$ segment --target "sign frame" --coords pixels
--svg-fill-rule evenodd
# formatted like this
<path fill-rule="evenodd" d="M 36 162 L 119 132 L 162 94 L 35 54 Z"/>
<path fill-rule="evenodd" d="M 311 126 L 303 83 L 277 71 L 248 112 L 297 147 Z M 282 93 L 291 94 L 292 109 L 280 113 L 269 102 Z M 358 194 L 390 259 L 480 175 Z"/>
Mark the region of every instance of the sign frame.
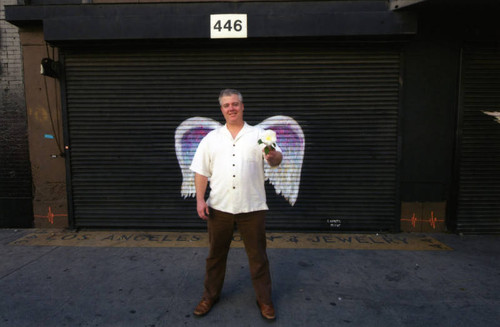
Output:
<path fill-rule="evenodd" d="M 210 14 L 210 38 L 213 39 L 236 38 L 248 38 L 247 18 L 247 14 Z"/>

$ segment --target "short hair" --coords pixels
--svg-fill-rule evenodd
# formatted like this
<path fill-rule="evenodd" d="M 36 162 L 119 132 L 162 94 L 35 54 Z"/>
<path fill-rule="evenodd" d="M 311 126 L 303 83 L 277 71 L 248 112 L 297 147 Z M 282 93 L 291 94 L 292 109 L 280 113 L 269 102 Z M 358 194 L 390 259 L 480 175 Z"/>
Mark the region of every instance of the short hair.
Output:
<path fill-rule="evenodd" d="M 234 95 L 237 95 L 239 99 L 240 102 L 243 103 L 243 99 L 242 95 L 238 90 L 232 89 L 224 89 L 220 92 L 219 99 L 219 104 L 222 105 L 221 101 L 222 97 Z"/>

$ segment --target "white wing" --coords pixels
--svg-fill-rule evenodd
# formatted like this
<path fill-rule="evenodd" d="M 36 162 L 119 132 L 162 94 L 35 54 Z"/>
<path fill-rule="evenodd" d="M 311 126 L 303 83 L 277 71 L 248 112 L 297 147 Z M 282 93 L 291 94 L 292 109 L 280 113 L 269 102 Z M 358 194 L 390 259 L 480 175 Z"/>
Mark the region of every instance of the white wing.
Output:
<path fill-rule="evenodd" d="M 305 140 L 303 132 L 299 124 L 293 118 L 286 116 L 273 116 L 256 125 L 264 129 L 271 129 L 275 131 L 277 135 L 277 145 L 281 148 L 283 155 L 283 160 L 280 166 L 272 169 L 266 162 L 264 168 L 266 177 L 274 187 L 277 194 L 281 194 L 293 206 L 297 199 L 300 187 L 301 170 L 304 156 L 305 146 Z"/>
<path fill-rule="evenodd" d="M 175 134 L 175 146 L 177 159 L 182 173 L 182 179 L 181 194 L 184 198 L 189 197 L 194 197 L 196 193 L 194 181 L 194 173 L 189 168 L 200 141 L 212 130 L 217 128 L 222 125 L 213 119 L 202 117 L 193 117 L 183 121 L 176 129 Z"/>
<path fill-rule="evenodd" d="M 500 111 L 481 111 L 485 114 L 491 116 L 495 118 L 497 123 L 500 123 Z"/>

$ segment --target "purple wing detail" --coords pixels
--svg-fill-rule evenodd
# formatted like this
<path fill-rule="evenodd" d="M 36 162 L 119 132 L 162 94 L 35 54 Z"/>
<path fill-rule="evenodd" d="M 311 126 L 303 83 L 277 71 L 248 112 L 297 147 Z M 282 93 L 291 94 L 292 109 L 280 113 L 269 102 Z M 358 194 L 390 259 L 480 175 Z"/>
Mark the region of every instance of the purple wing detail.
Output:
<path fill-rule="evenodd" d="M 297 126 L 283 125 L 272 125 L 268 127 L 276 132 L 280 147 L 285 148 L 291 150 L 303 149 L 304 145 L 304 140 L 302 130 L 298 131 L 301 128 Z"/>
<path fill-rule="evenodd" d="M 301 170 L 304 156 L 305 146 L 305 140 L 303 132 L 299 124 L 293 118 L 286 116 L 273 116 L 263 121 L 258 126 L 264 129 L 271 129 L 275 131 L 277 135 L 277 145 L 280 147 L 283 154 L 283 160 L 280 166 L 272 169 L 266 162 L 265 167 L 265 173 L 266 177 L 274 186 L 277 194 L 283 195 L 289 202 L 293 206 L 297 200 L 300 188 L 300 184 Z"/>
<path fill-rule="evenodd" d="M 202 139 L 211 131 L 222 125 L 221 124 L 212 119 L 203 117 L 192 117 L 182 122 L 177 128 L 175 132 L 175 144 L 177 160 L 181 169 L 183 179 L 181 187 L 181 194 L 184 198 L 195 196 L 194 173 L 189 168 L 198 146 Z"/>
<path fill-rule="evenodd" d="M 202 126 L 198 127 L 195 127 L 191 129 L 187 129 L 182 136 L 180 141 L 181 143 L 181 154 L 183 161 L 187 161 L 190 163 L 198 146 L 201 141 L 212 129 Z"/>

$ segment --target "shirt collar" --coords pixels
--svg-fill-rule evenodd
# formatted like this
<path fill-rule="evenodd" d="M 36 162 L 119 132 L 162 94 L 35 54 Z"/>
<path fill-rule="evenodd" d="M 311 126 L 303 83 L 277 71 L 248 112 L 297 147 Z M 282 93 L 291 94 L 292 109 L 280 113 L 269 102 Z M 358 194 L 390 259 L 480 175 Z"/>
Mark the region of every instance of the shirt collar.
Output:
<path fill-rule="evenodd" d="M 245 134 L 249 132 L 250 132 L 251 126 L 244 122 L 244 126 L 243 127 L 239 132 L 234 140 L 236 141 L 237 140 Z M 227 134 L 232 140 L 232 136 L 230 132 L 227 127 L 227 124 L 225 124 L 223 129 L 225 134 Z"/>

